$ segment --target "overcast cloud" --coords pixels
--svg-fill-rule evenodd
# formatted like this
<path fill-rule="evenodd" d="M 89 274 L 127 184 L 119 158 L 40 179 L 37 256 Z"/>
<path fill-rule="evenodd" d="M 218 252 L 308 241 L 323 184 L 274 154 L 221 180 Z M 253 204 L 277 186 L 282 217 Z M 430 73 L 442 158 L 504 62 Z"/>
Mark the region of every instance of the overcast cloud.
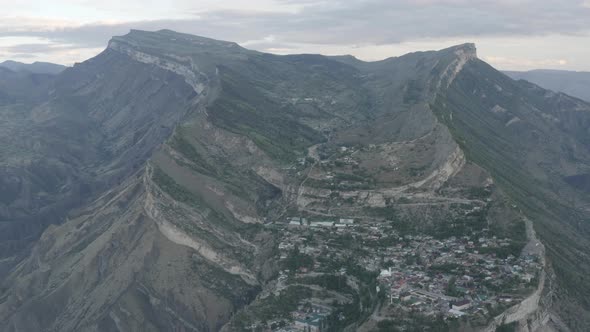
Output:
<path fill-rule="evenodd" d="M 0 0 L 4 12 L 0 14 L 0 58 L 36 59 L 68 64 L 84 60 L 102 49 L 113 35 L 124 35 L 130 28 L 150 30 L 169 29 L 237 42 L 249 48 L 276 53 L 302 52 L 335 54 L 348 53 L 369 60 L 380 59 L 422 49 L 440 48 L 468 41 L 477 42 L 480 57 L 503 69 L 529 69 L 538 67 L 583 70 L 590 70 L 590 0 L 584 0 L 414 0 L 348 0 L 344 1 L 330 0 L 251 0 L 246 7 L 243 1 L 189 1 L 185 0 L 157 1 L 115 1 L 57 0 L 36 8 L 33 2 L 21 1 L 16 5 Z"/>

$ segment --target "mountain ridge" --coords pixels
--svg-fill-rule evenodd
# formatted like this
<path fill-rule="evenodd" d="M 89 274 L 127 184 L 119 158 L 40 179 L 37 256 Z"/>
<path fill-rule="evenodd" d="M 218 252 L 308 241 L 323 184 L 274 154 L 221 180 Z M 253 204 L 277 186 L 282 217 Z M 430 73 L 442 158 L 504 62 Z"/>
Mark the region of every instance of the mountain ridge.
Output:
<path fill-rule="evenodd" d="M 590 100 L 590 94 L 586 91 L 590 91 L 590 73 L 582 71 L 575 71 L 553 70 L 540 69 L 536 70 L 533 70 L 521 72 L 515 71 L 506 71 L 505 73 L 514 79 L 523 79 L 547 89 L 568 94 L 569 95 L 588 101 Z"/>
<path fill-rule="evenodd" d="M 281 220 L 294 213 L 316 216 L 376 218 L 384 211 L 412 221 L 416 228 L 430 232 L 445 232 L 447 220 L 459 220 L 451 205 L 503 212 L 485 216 L 501 235 L 519 237 L 512 227 L 524 224 L 521 211 L 502 201 L 518 198 L 518 204 L 529 204 L 518 191 L 512 192 L 509 183 L 521 184 L 520 180 L 503 181 L 507 171 L 489 160 L 501 146 L 510 169 L 533 165 L 539 160 L 533 152 L 523 163 L 497 133 L 525 142 L 537 154 L 539 145 L 526 136 L 537 131 L 560 134 L 564 145 L 574 146 L 560 167 L 539 165 L 533 184 L 525 182 L 525 192 L 539 188 L 551 194 L 551 188 L 535 184 L 549 174 L 584 170 L 589 161 L 586 151 L 570 143 L 580 138 L 563 134 L 563 130 L 583 131 L 583 122 L 575 127 L 576 109 L 589 109 L 588 105 L 574 100 L 545 99 L 543 91 L 509 80 L 477 59 L 475 44 L 465 44 L 435 52 L 421 52 L 370 63 L 310 55 L 280 56 L 245 50 L 234 43 L 222 42 L 165 30 L 156 32 L 134 31 L 124 37 L 115 37 L 103 53 L 60 74 L 50 98 L 33 109 L 34 118 L 51 122 L 45 137 L 55 138 L 52 128 L 64 128 L 61 121 L 75 114 L 68 133 L 79 123 L 90 123 L 84 140 L 71 147 L 64 164 L 75 162 L 88 172 L 53 186 L 88 181 L 87 200 L 53 223 L 33 246 L 31 255 L 8 265 L 0 296 L 0 314 L 6 331 L 47 330 L 203 330 L 233 330 L 256 304 L 261 290 L 273 283 L 278 273 L 276 248 L 281 236 L 263 223 Z M 362 172 L 337 164 L 332 172 L 346 175 L 340 186 L 331 183 L 327 172 L 321 165 L 322 156 L 337 155 L 337 150 L 358 146 Z M 540 309 L 516 322 L 522 325 L 548 312 L 557 315 L 555 307 L 544 301 Z M 499 177 L 502 187 L 492 187 L 493 197 L 489 202 L 470 194 L 493 184 Z M 534 220 L 544 243 L 551 243 L 548 235 L 556 224 Z M 554 261 L 564 251 L 560 245 L 547 245 Z M 84 150 L 99 151 L 105 156 L 97 159 L 79 153 Z M 564 154 L 556 144 L 546 146 L 552 156 Z M 564 197 L 575 197 L 573 189 L 559 187 Z M 472 132 L 483 121 L 481 133 L 487 134 L 483 140 Z M 520 126 L 521 137 L 511 129 L 529 122 L 535 130 Z M 562 107 L 557 112 L 541 105 L 551 102 Z M 21 208 L 8 200 L 3 211 Z M 527 99 L 518 103 L 511 91 Z M 346 321 L 350 329 L 360 322 Z M 513 174 L 530 179 L 519 170 Z M 73 197 L 84 192 L 64 193 Z"/>
<path fill-rule="evenodd" d="M 5 61 L 0 63 L 0 67 L 9 69 L 13 71 L 19 72 L 23 71 L 28 72 L 35 74 L 49 74 L 53 75 L 58 74 L 62 71 L 68 67 L 62 65 L 45 62 L 35 62 L 28 64 L 20 62 L 9 60 Z"/>

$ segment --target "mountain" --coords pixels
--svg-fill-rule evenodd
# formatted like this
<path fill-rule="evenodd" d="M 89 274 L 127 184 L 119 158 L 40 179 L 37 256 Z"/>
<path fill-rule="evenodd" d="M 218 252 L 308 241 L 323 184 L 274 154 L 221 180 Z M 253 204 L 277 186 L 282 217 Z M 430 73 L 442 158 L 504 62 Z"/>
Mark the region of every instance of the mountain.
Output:
<path fill-rule="evenodd" d="M 33 101 L 39 101 L 43 100 L 45 95 L 49 92 L 49 85 L 55 77 L 55 75 L 49 74 L 37 74 L 23 71 L 17 72 L 1 67 L 0 68 L 0 104 L 14 104 L 18 102 Z"/>
<path fill-rule="evenodd" d="M 509 76 L 517 80 L 523 79 L 547 89 L 564 93 L 590 102 L 590 73 L 586 72 L 582 72 L 555 70 L 531 70 L 533 71 L 519 72 L 516 71 L 504 72 Z"/>
<path fill-rule="evenodd" d="M 296 322 L 332 330 L 388 330 L 388 324 L 418 329 L 487 330 L 516 327 L 521 330 L 582 331 L 590 323 L 589 248 L 590 104 L 566 95 L 554 93 L 524 81 L 514 81 L 477 58 L 475 44 L 465 44 L 438 51 L 420 52 L 376 62 L 308 54 L 279 56 L 248 50 L 237 44 L 163 30 L 155 32 L 133 30 L 127 35 L 113 38 L 102 54 L 65 70 L 27 94 L 0 103 L 2 145 L 0 153 L 0 231 L 0 331 L 240 331 L 290 323 L 293 312 L 305 312 Z M 478 293 L 502 300 L 478 310 L 465 319 L 435 318 L 396 311 L 401 320 L 392 322 L 384 292 L 376 290 L 378 274 L 386 267 L 404 270 L 410 283 L 420 277 L 425 291 L 447 287 L 446 310 L 457 291 Z M 14 86 L 0 84 L 0 93 L 13 94 Z M 404 260 L 385 260 L 400 249 Z M 519 263 L 537 272 L 527 277 Z M 442 286 L 460 278 L 461 287 Z M 475 266 L 485 269 L 471 273 L 459 273 Z"/>
<path fill-rule="evenodd" d="M 27 72 L 37 74 L 58 74 L 68 67 L 62 65 L 44 62 L 36 62 L 29 64 L 19 62 L 10 60 L 3 61 L 5 62 L 0 63 L 0 67 L 4 68 L 9 69 L 16 72 Z"/>

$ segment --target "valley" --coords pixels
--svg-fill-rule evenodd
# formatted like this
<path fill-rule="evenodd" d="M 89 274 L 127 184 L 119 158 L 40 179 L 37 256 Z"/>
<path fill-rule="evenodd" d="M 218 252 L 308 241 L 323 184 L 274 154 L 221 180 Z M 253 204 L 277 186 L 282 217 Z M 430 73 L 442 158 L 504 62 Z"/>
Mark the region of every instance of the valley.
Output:
<path fill-rule="evenodd" d="M 102 54 L 42 80 L 30 95 L 15 93 L 0 83 L 0 137 L 10 143 L 0 148 L 0 178 L 5 189 L 0 197 L 0 277 L 0 331 L 37 331 L 489 331 L 512 328 L 516 331 L 583 331 L 590 321 L 586 272 L 590 272 L 588 192 L 566 180 L 590 173 L 590 142 L 585 133 L 590 120 L 590 104 L 505 76 L 477 58 L 475 44 L 465 44 L 438 51 L 419 52 L 375 62 L 317 55 L 275 55 L 248 50 L 234 43 L 162 30 L 154 32 L 133 30 L 127 35 L 113 38 Z"/>

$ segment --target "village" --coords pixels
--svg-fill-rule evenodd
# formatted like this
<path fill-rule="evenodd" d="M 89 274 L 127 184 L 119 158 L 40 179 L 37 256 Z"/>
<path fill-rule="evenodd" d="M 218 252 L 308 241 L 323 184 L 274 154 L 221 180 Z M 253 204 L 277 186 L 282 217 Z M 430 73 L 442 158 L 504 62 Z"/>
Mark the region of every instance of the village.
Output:
<path fill-rule="evenodd" d="M 328 220 L 300 217 L 290 217 L 285 220 L 268 226 L 280 229 L 283 235 L 279 248 L 282 271 L 273 291 L 278 294 L 293 285 L 314 290 L 308 297 L 301 299 L 288 318 L 275 320 L 269 330 L 284 331 L 314 331 L 337 330 L 329 325 L 349 320 L 342 306 L 360 306 L 365 311 L 358 314 L 367 316 L 378 311 L 380 315 L 396 321 L 411 324 L 412 317 L 432 317 L 448 322 L 460 320 L 473 320 L 482 323 L 520 301 L 536 288 L 542 265 L 539 257 L 520 253 L 520 247 L 514 245 L 510 239 L 496 237 L 487 229 L 473 231 L 470 235 L 438 238 L 425 234 L 400 234 L 390 223 L 361 221 L 349 218 Z M 362 299 L 363 287 L 373 287 L 376 296 Z M 321 296 L 312 295 L 321 292 Z"/>

